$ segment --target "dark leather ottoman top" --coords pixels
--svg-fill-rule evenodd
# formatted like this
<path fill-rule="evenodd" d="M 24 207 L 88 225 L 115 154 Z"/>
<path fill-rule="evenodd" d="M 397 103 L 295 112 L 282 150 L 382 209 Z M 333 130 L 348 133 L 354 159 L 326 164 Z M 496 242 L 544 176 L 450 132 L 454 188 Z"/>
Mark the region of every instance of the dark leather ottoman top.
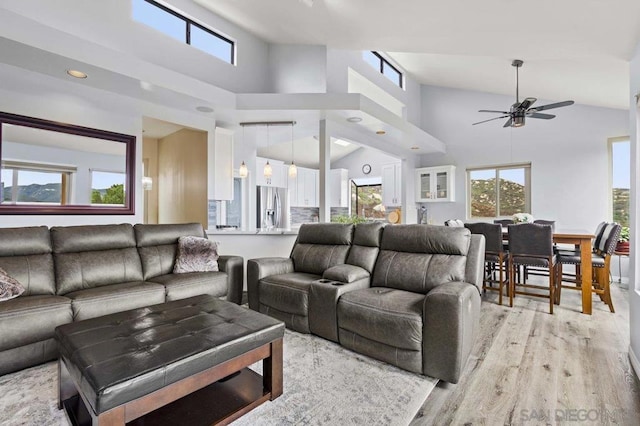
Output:
<path fill-rule="evenodd" d="M 97 414 L 150 393 L 167 385 L 195 374 L 282 337 L 284 333 L 284 323 L 267 316 L 208 295 L 203 295 L 63 325 L 56 328 L 55 335 L 60 352 L 71 375 L 88 402 Z"/>

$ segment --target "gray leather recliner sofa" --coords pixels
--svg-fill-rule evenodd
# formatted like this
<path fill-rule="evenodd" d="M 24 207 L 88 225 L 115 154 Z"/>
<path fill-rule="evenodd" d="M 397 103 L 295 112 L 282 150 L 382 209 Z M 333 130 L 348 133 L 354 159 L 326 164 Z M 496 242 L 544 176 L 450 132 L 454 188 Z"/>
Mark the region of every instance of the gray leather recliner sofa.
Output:
<path fill-rule="evenodd" d="M 203 294 L 210 294 L 240 304 L 243 284 L 243 258 L 238 256 L 219 256 L 219 272 L 172 274 L 178 238 L 182 236 L 206 236 L 201 224 L 151 225 L 138 225 L 122 224 L 61 227 L 46 227 L 0 228 L 0 266 L 27 288 L 20 297 L 0 303 L 0 375 L 55 359 L 58 353 L 53 338 L 55 326 L 80 320 Z"/>
<path fill-rule="evenodd" d="M 326 257 L 332 249 L 327 238 L 340 230 L 335 224 L 311 224 L 302 226 L 289 259 L 251 259 L 247 264 L 250 307 L 283 320 L 288 328 L 321 336 L 338 342 L 345 347 L 410 371 L 457 383 L 471 351 L 478 331 L 484 255 L 484 236 L 471 234 L 468 229 L 423 225 L 389 225 L 383 228 L 379 225 L 343 225 L 342 233 L 350 227 L 353 233 L 343 264 L 327 264 Z M 303 286 L 298 280 L 293 285 L 290 277 L 300 266 L 301 247 L 307 253 L 302 265 L 315 264 L 308 254 L 320 255 L 313 274 L 307 277 Z M 336 274 L 341 268 L 351 273 Z M 348 239 L 346 234 L 341 234 L 343 242 Z M 361 262 L 373 258 L 373 263 Z M 301 322 L 309 327 L 300 327 Z"/>

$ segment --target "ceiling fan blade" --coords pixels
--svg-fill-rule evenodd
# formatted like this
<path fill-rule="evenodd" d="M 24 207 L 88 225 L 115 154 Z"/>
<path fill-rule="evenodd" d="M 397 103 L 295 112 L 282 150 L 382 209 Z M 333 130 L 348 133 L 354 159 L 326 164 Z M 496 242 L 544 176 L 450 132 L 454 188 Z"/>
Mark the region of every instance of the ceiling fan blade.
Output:
<path fill-rule="evenodd" d="M 503 126 L 504 128 L 509 127 L 513 126 L 512 125 L 512 121 L 513 122 L 512 118 L 508 118 L 510 119 L 508 120 L 507 121 Z"/>
<path fill-rule="evenodd" d="M 479 112 L 485 112 L 494 113 L 505 114 L 509 114 L 509 112 L 505 111 L 486 110 L 479 110 Z"/>
<path fill-rule="evenodd" d="M 537 100 L 538 99 L 534 98 L 529 97 L 522 101 L 518 107 L 516 108 L 521 109 L 525 109 L 525 110 L 531 107 Z"/>
<path fill-rule="evenodd" d="M 566 101 L 550 104 L 539 106 L 540 107 L 531 108 L 531 111 L 541 111 L 550 109 L 555 108 L 573 105 L 575 101 L 569 100 L 567 101 Z"/>
<path fill-rule="evenodd" d="M 471 124 L 474 125 L 475 125 L 483 123 L 490 121 L 491 121 L 504 118 L 509 117 L 509 115 L 503 115 L 505 116 L 496 117 L 491 119 L 485 120 Z"/>
<path fill-rule="evenodd" d="M 527 113 L 526 116 L 531 118 L 544 119 L 550 119 L 555 118 L 555 115 L 549 114 L 539 113 L 533 112 L 535 113 Z"/>

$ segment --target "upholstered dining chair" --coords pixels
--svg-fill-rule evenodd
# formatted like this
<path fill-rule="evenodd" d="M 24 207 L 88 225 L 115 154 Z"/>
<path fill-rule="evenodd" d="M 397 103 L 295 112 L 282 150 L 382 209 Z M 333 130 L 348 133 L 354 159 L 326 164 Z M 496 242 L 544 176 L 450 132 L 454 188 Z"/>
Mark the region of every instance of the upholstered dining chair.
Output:
<path fill-rule="evenodd" d="M 508 225 L 515 224 L 515 222 L 511 219 L 497 219 L 493 221 L 493 223 L 498 224 L 499 224 L 504 227 L 507 227 Z"/>
<path fill-rule="evenodd" d="M 464 227 L 465 225 L 463 221 L 458 219 L 449 219 L 451 220 L 447 220 L 444 222 L 445 226 L 454 227 Z"/>
<path fill-rule="evenodd" d="M 480 234 L 485 236 L 485 273 L 483 281 L 483 291 L 489 290 L 498 291 L 498 303 L 502 306 L 503 292 L 504 287 L 508 285 L 506 277 L 506 264 L 507 256 L 503 248 L 502 226 L 500 224 L 482 223 L 465 223 L 464 226 L 470 230 L 472 234 Z M 495 283 L 499 287 L 493 287 Z M 498 276 L 496 277 L 496 271 Z"/>
<path fill-rule="evenodd" d="M 615 249 L 621 230 L 621 226 L 617 223 L 606 223 L 602 228 L 601 232 L 597 235 L 594 241 L 594 252 L 592 252 L 593 284 L 593 292 L 599 295 L 600 299 L 607 304 L 611 312 L 615 313 L 610 291 L 610 267 L 611 257 Z M 558 259 L 559 265 L 570 264 L 581 266 L 581 257 L 579 252 L 560 252 Z M 566 286 L 562 285 L 562 274 L 559 274 L 560 278 L 556 290 L 556 303 L 560 304 L 561 292 L 562 288 L 568 288 L 581 291 L 581 284 L 580 269 L 577 268 L 575 285 L 571 286 Z"/>
<path fill-rule="evenodd" d="M 529 275 L 546 276 L 549 274 L 546 268 L 529 267 L 525 266 L 523 269 L 525 282 L 529 279 Z M 555 225 L 556 221 L 552 220 L 548 220 L 536 219 L 532 223 L 549 226 L 552 228 L 552 232 L 555 232 Z M 557 253 L 557 247 L 554 243 L 554 249 Z"/>
<path fill-rule="evenodd" d="M 580 264 L 574 264 L 575 268 L 575 273 L 573 274 L 564 271 L 562 267 L 559 268 L 561 281 L 572 282 L 577 284 L 581 282 Z M 592 240 L 592 253 L 596 253 L 597 247 L 600 245 L 605 227 L 608 222 L 600 222 L 597 226 L 593 236 L 596 236 Z M 580 256 L 580 248 L 577 244 L 574 248 L 558 248 L 556 252 L 558 255 L 569 256 Z"/>
<path fill-rule="evenodd" d="M 553 233 L 550 226 L 531 223 L 508 225 L 509 241 L 509 298 L 510 306 L 513 306 L 513 297 L 517 294 L 548 298 L 550 314 L 553 314 L 553 307 L 555 300 L 555 281 L 557 273 L 557 258 L 553 249 Z M 526 266 L 543 267 L 548 269 L 549 277 L 548 288 L 544 286 L 526 283 L 526 281 L 518 282 L 515 272 L 519 266 Z M 543 293 L 542 290 L 548 290 L 548 293 Z"/>

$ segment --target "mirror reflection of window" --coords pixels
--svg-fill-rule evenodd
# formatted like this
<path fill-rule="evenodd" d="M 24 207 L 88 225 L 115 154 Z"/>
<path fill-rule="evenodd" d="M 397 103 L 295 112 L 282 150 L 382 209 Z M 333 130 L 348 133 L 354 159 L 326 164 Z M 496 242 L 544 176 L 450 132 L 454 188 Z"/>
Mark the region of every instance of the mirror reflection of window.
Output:
<path fill-rule="evenodd" d="M 1 202 L 4 204 L 36 204 L 59 205 L 68 204 L 70 188 L 70 176 L 71 172 L 64 172 L 59 170 L 55 170 L 55 166 L 52 166 L 52 170 L 47 170 L 47 165 L 42 165 L 35 169 L 20 166 L 16 163 L 8 167 L 5 165 L 2 170 L 2 191 Z"/>
<path fill-rule="evenodd" d="M 243 201 L 246 197 L 245 180 L 239 177 L 234 177 L 233 183 L 233 187 L 234 200 L 220 200 L 216 202 L 216 214 L 217 220 L 215 224 L 219 227 L 228 228 L 235 227 L 239 229 L 243 228 L 243 218 L 244 214 L 243 207 Z"/>
<path fill-rule="evenodd" d="M 125 192 L 124 190 L 126 175 L 125 173 L 91 170 L 91 205 L 101 205 L 105 204 L 123 206 L 125 202 Z"/>

